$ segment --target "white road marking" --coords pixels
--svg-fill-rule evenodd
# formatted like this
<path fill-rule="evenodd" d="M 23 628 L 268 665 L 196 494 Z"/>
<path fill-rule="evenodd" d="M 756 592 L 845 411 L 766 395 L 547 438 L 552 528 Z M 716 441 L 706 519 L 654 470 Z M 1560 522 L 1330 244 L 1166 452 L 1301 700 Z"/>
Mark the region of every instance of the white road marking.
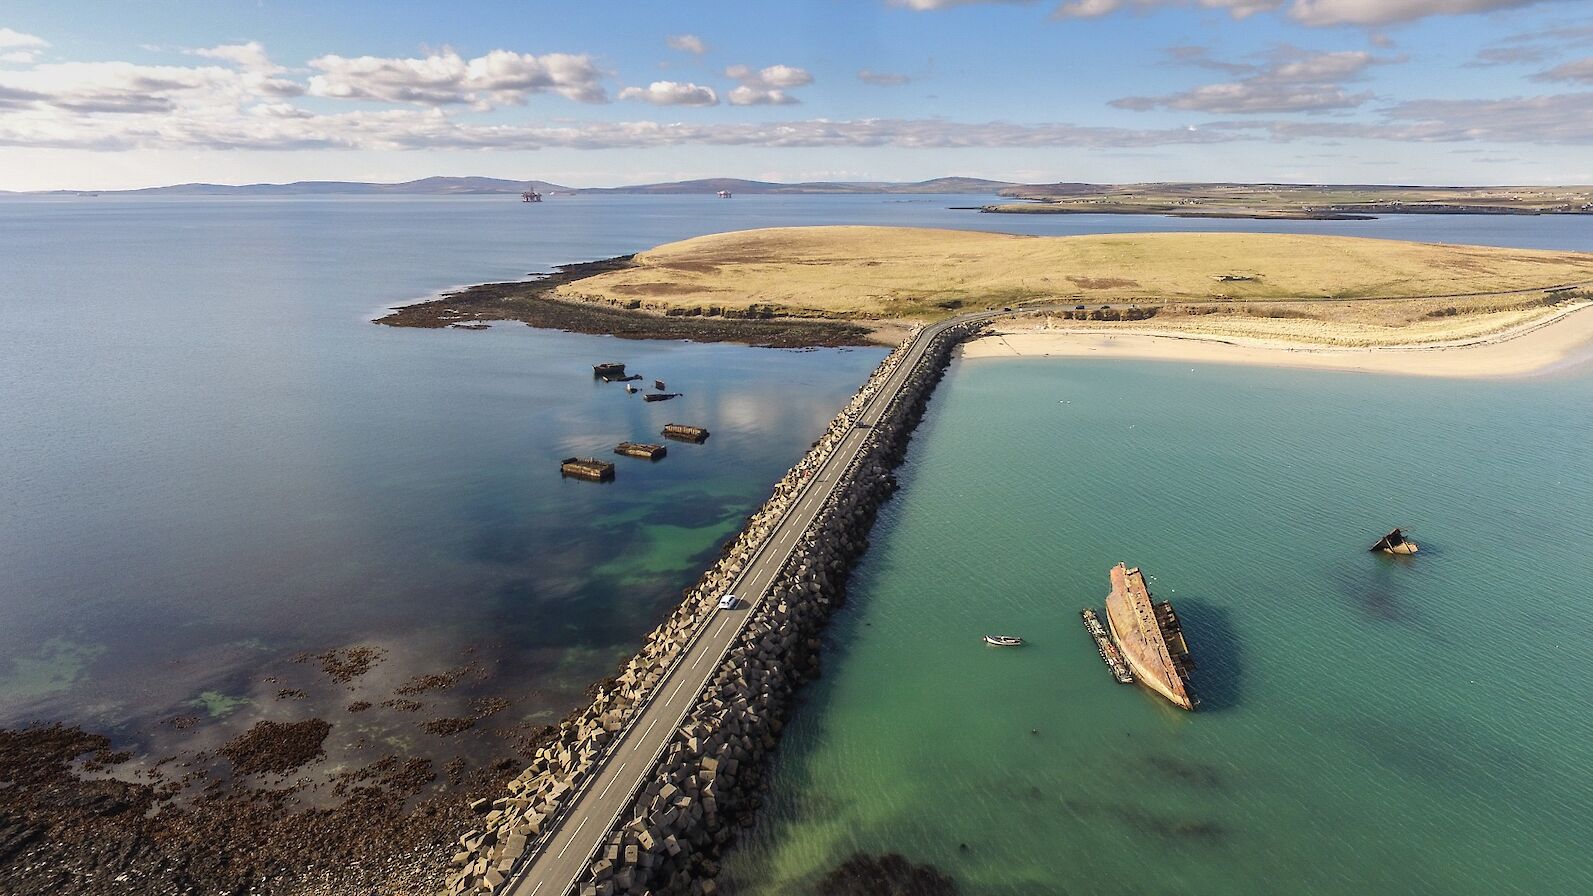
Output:
<path fill-rule="evenodd" d="M 540 889 L 544 881 L 539 881 L 536 886 L 531 892 L 530 896 L 534 896 Z"/>
<path fill-rule="evenodd" d="M 624 769 L 624 764 L 622 761 L 619 766 L 615 769 L 615 778 L 609 782 L 598 795 L 598 798 L 601 799 L 605 796 L 609 790 L 618 779 L 618 774 Z"/>
<path fill-rule="evenodd" d="M 574 841 L 574 839 L 579 833 L 584 824 L 587 819 L 584 817 L 570 836 L 570 840 L 566 842 L 564 846 L 557 852 L 556 858 L 561 858 L 565 852 Z"/>
<path fill-rule="evenodd" d="M 721 623 L 719 630 L 715 632 L 714 638 L 718 638 L 723 631 L 729 620 L 727 619 Z"/>
<path fill-rule="evenodd" d="M 642 734 L 642 739 L 645 739 L 656 723 L 657 721 L 656 716 L 649 724 Z"/>

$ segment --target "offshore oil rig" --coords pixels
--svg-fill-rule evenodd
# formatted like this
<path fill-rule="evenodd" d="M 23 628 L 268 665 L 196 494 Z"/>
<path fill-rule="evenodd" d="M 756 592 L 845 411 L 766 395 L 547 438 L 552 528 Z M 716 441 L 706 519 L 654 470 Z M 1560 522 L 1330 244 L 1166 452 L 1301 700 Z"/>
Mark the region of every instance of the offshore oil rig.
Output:
<path fill-rule="evenodd" d="M 1189 687 L 1188 678 L 1194 667 L 1178 618 L 1169 602 L 1153 602 L 1142 571 L 1120 563 L 1110 571 L 1111 589 L 1106 601 L 1107 625 L 1114 645 L 1136 680 L 1185 710 L 1192 710 L 1199 704 Z"/>

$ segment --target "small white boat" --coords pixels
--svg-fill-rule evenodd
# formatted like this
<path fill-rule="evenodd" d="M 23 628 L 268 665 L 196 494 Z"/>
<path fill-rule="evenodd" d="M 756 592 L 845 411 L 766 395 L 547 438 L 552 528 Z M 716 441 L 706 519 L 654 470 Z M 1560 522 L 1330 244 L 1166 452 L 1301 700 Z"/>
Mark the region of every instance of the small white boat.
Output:
<path fill-rule="evenodd" d="M 990 635 L 983 635 L 984 642 L 992 646 L 1009 647 L 1021 646 L 1024 642 L 1022 638 L 1014 636 Z"/>

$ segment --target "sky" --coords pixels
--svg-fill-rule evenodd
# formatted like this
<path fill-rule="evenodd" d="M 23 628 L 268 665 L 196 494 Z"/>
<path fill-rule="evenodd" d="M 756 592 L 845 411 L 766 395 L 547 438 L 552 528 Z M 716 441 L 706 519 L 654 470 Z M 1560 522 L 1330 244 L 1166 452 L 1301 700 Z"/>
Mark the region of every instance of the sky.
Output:
<path fill-rule="evenodd" d="M 1314 183 L 1593 184 L 1593 0 L 588 0 L 582 3 L 499 0 L 341 2 L 189 0 L 6 0 L 0 7 L 0 190 L 111 189 L 191 182 L 396 181 L 436 175 L 477 175 L 595 187 L 716 176 L 777 180 L 916 180 L 952 174 L 1027 182 L 1258 181 Z"/>

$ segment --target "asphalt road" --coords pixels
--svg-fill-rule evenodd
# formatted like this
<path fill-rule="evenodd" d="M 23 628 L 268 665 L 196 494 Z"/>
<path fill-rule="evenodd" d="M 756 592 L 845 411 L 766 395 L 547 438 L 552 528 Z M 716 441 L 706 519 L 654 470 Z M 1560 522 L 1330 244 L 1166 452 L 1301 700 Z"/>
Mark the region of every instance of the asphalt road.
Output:
<path fill-rule="evenodd" d="M 811 484 L 787 513 L 731 588 L 742 600 L 737 610 L 719 610 L 664 681 L 640 716 L 622 732 L 601 768 L 578 790 L 574 801 L 533 859 L 518 871 L 506 892 L 516 896 L 565 896 L 577 886 L 579 877 L 630 801 L 632 791 L 648 774 L 757 606 L 769 589 L 858 450 L 870 429 L 854 425 L 815 474 Z M 857 420 L 872 426 L 917 365 L 933 337 L 949 326 L 996 314 L 975 314 L 936 324 L 921 331 L 909 354 L 864 407 Z"/>

